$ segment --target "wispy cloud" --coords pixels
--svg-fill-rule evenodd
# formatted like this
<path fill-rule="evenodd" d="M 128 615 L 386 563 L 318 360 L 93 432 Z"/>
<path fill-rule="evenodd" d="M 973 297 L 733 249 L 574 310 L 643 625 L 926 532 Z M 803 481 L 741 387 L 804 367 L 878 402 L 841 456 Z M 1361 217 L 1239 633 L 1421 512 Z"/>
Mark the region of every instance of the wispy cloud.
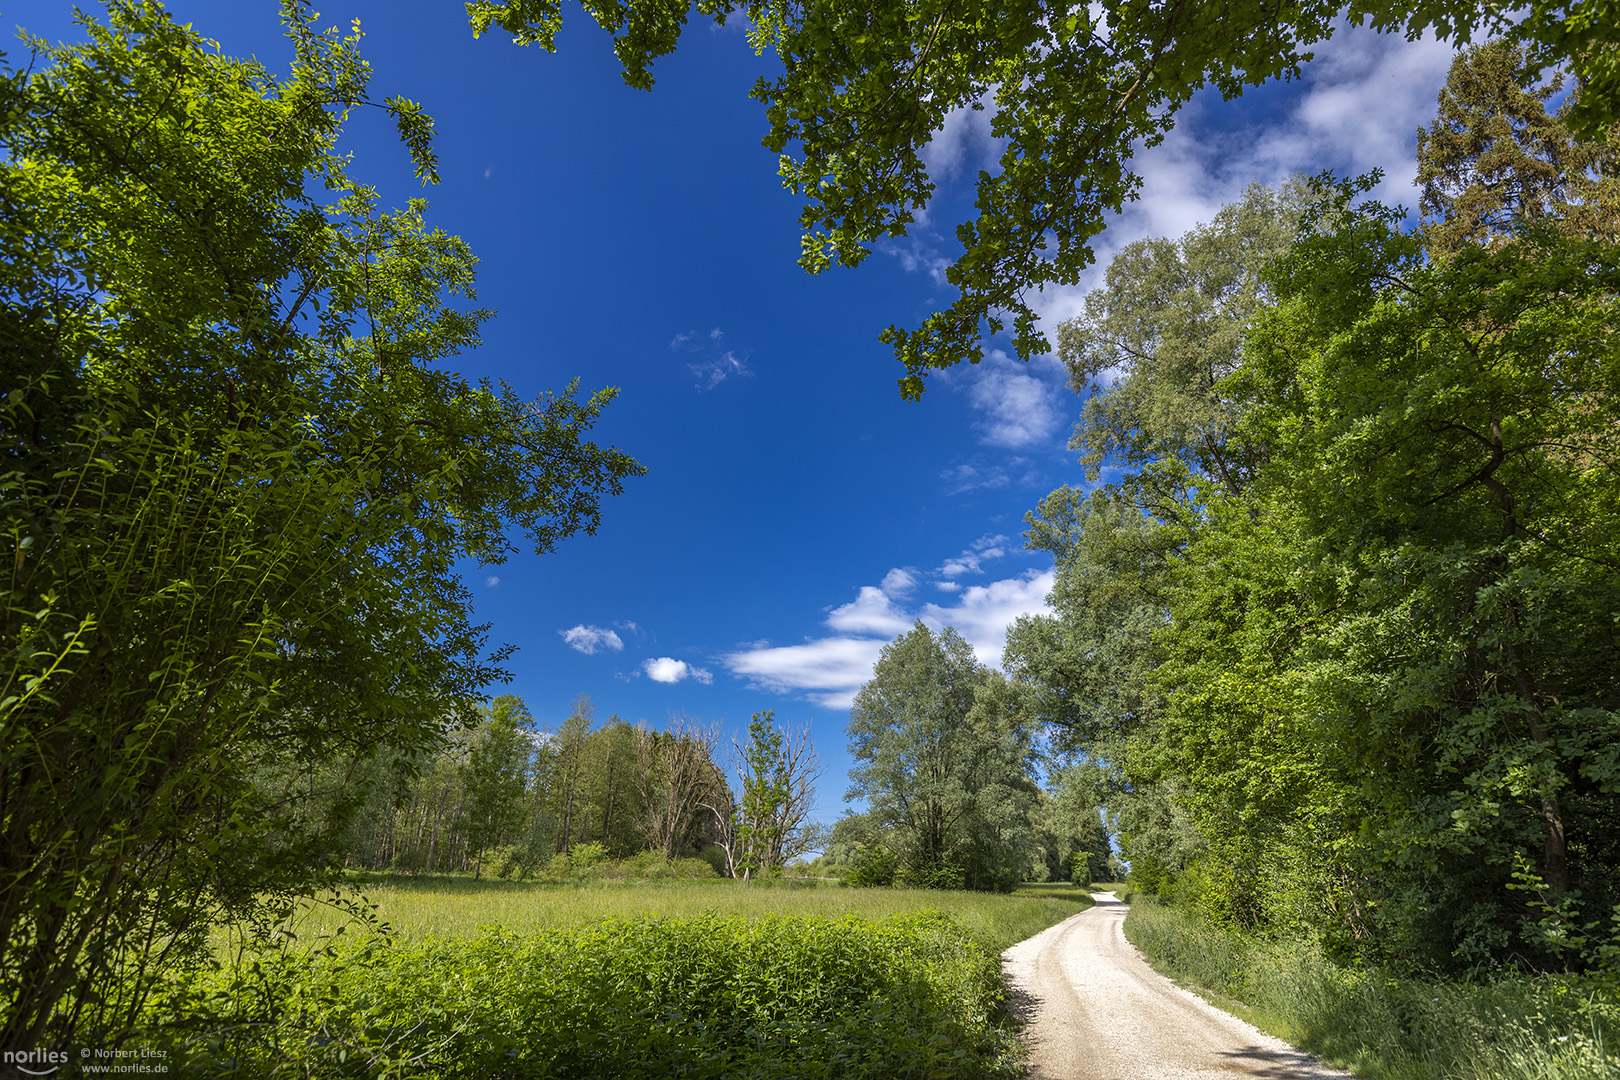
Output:
<path fill-rule="evenodd" d="M 871 678 L 874 666 L 887 639 L 837 637 L 817 640 L 800 645 L 773 647 L 760 644 L 729 655 L 723 659 L 730 670 L 759 688 L 783 694 L 804 695 L 816 703 L 835 709 L 847 709 L 860 687 Z"/>
<path fill-rule="evenodd" d="M 1415 42 L 1340 24 L 1330 41 L 1315 48 L 1316 58 L 1303 67 L 1302 94 L 1276 122 L 1233 128 L 1229 119 L 1242 115 L 1243 100 L 1225 104 L 1211 91 L 1197 99 L 1159 146 L 1139 152 L 1132 169 L 1144 179 L 1139 198 L 1110 220 L 1097 248 L 1098 260 L 1078 286 L 1046 290 L 1036 305 L 1049 336 L 1059 322 L 1082 314 L 1084 295 L 1100 285 L 1112 256 L 1129 243 L 1150 236 L 1176 237 L 1211 219 L 1222 206 L 1237 201 L 1250 183 L 1279 184 L 1295 173 L 1313 175 L 1328 170 L 1350 177 L 1381 169 L 1385 178 L 1371 194 L 1383 202 L 1414 207 L 1417 199 L 1415 151 L 1416 129 L 1430 122 L 1455 49 L 1429 35 Z"/>
<path fill-rule="evenodd" d="M 911 620 L 895 606 L 893 601 L 882 587 L 866 586 L 861 588 L 855 601 L 833 609 L 825 623 L 832 629 L 851 634 L 878 634 L 892 637 L 905 632 L 911 625 Z"/>
<path fill-rule="evenodd" d="M 617 633 L 606 628 L 581 624 L 558 632 L 568 646 L 585 655 L 592 655 L 599 652 L 612 651 L 616 652 L 623 650 L 623 641 Z"/>
<path fill-rule="evenodd" d="M 1045 601 L 1055 583 L 1055 572 L 1030 570 L 1017 577 L 992 582 L 986 585 L 968 587 L 950 605 L 926 604 L 920 613 L 924 622 L 933 627 L 953 626 L 972 646 L 979 662 L 992 666 L 1000 666 L 1008 629 L 1019 616 L 1051 612 Z"/>
<path fill-rule="evenodd" d="M 981 415 L 974 425 L 986 445 L 1017 450 L 1055 442 L 1063 431 L 1070 395 L 1065 384 L 1065 374 L 1053 365 L 1027 364 L 1015 360 L 999 349 L 993 349 L 981 363 L 956 376 L 957 380 L 966 379 L 968 400 Z"/>
<path fill-rule="evenodd" d="M 1341 22 L 1330 40 L 1314 47 L 1315 59 L 1303 66 L 1299 93 L 1287 111 L 1270 122 L 1234 127 L 1232 120 L 1253 109 L 1253 99 L 1223 103 L 1215 90 L 1206 91 L 1178 115 L 1176 125 L 1156 148 L 1139 148 L 1131 167 L 1143 180 L 1138 199 L 1114 216 L 1097 242 L 1097 262 L 1078 285 L 1046 289 L 1036 300 L 1044 329 L 1051 337 L 1058 323 L 1082 313 L 1084 296 L 1100 285 L 1112 255 L 1129 243 L 1148 236 L 1178 236 L 1212 217 L 1224 205 L 1236 201 L 1251 182 L 1279 183 L 1298 171 L 1313 175 L 1326 169 L 1357 176 L 1380 168 L 1386 178 L 1372 194 L 1384 202 L 1416 205 L 1415 131 L 1430 120 L 1455 49 L 1429 35 L 1414 41 Z M 996 173 L 1004 144 L 989 133 L 995 106 L 990 98 L 982 112 L 965 107 L 951 112 L 920 154 L 942 194 L 962 193 L 980 168 Z M 943 283 L 949 230 L 934 224 L 925 208 L 905 240 L 884 246 L 910 272 L 922 272 Z M 1046 428 L 1007 421 L 1004 411 L 987 417 L 982 431 L 988 445 L 1032 445 Z M 1002 374 L 971 382 L 972 390 L 987 399 L 1039 398 L 1035 388 L 1009 380 Z"/>
<path fill-rule="evenodd" d="M 712 390 L 729 378 L 753 375 L 748 363 L 749 356 L 746 351 L 741 352 L 725 347 L 725 333 L 719 328 L 714 328 L 706 333 L 686 332 L 676 334 L 669 345 L 672 350 L 697 355 L 687 364 L 688 370 L 697 378 L 696 387 L 701 392 Z"/>
<path fill-rule="evenodd" d="M 982 536 L 958 556 L 946 560 L 936 572 L 948 579 L 967 574 L 978 574 L 983 572 L 982 566 L 984 562 L 1003 557 L 1007 553 L 1005 546 L 1008 538 L 1001 534 Z"/>
<path fill-rule="evenodd" d="M 706 669 L 689 664 L 685 661 L 667 657 L 660 657 L 646 660 L 642 665 L 642 671 L 653 681 L 666 684 L 675 684 L 689 678 L 696 682 L 703 684 L 712 684 L 712 674 Z"/>
<path fill-rule="evenodd" d="M 991 131 L 997 111 L 994 92 L 988 91 L 974 103 L 957 108 L 947 114 L 941 127 L 919 153 L 932 181 L 938 183 L 950 180 L 965 172 L 975 175 L 981 169 L 994 169 L 1005 146 L 1005 140 L 996 138 Z"/>

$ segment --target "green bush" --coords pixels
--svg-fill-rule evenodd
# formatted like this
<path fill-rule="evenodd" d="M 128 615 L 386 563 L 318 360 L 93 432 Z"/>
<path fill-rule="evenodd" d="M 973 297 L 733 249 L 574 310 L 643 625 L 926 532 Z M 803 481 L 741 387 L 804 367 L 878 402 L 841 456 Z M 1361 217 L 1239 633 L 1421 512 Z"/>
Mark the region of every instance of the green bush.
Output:
<path fill-rule="evenodd" d="M 856 887 L 885 887 L 894 884 L 897 870 L 897 861 L 894 855 L 882 847 L 873 845 L 862 847 L 853 857 L 848 872 L 843 879 L 844 884 Z"/>
<path fill-rule="evenodd" d="M 478 937 L 388 947 L 375 937 L 312 957 L 269 943 L 245 963 L 200 977 L 170 979 L 148 1010 L 147 1044 L 166 1049 L 179 1071 L 213 1076 L 416 1075 L 448 1078 L 657 1078 L 976 1077 L 1011 1074 L 1010 1038 L 1002 1024 L 999 958 L 960 923 L 936 911 L 871 922 L 854 918 L 672 919 L 617 921 L 519 936 L 495 928 Z"/>
<path fill-rule="evenodd" d="M 966 887 L 966 870 L 960 863 L 946 859 L 931 860 L 913 856 L 905 861 L 893 877 L 896 887 L 926 889 L 959 890 Z"/>

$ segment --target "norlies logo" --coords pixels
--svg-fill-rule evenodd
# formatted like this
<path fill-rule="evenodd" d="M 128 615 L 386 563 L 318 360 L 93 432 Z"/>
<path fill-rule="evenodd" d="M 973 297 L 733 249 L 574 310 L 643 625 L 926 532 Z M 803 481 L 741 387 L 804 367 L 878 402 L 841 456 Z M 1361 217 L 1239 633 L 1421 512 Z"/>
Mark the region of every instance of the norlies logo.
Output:
<path fill-rule="evenodd" d="M 36 1049 L 26 1051 L 5 1051 L 0 1054 L 0 1062 L 14 1066 L 22 1073 L 34 1076 L 42 1076 L 52 1074 L 70 1058 L 65 1051 Z"/>

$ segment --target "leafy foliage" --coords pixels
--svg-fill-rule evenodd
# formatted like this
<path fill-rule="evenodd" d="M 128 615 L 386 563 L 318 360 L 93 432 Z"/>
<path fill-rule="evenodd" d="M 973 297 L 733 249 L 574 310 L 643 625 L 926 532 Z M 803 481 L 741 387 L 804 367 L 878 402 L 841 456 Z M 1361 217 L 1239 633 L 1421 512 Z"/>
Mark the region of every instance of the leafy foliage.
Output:
<path fill-rule="evenodd" d="M 975 217 L 954 230 L 963 250 L 944 273 L 958 297 L 910 331 L 893 325 L 881 335 L 907 369 L 899 387 L 906 398 L 920 396 L 929 370 L 983 358 L 983 338 L 1007 331 L 1020 358 L 1048 351 L 1029 296 L 1047 284 L 1072 285 L 1095 259 L 1091 245 L 1108 215 L 1136 196 L 1141 182 L 1128 168 L 1137 145 L 1156 145 L 1197 90 L 1213 86 L 1229 99 L 1276 78 L 1292 78 L 1340 18 L 1415 38 L 1429 30 L 1462 44 L 1481 31 L 1503 31 L 1524 44 L 1541 67 L 1569 62 L 1590 89 L 1576 113 L 1588 136 L 1614 120 L 1620 46 L 1611 0 L 1536 3 L 1529 18 L 1510 22 L 1504 9 L 1457 2 L 1366 0 L 1341 2 L 1186 4 L 1032 2 L 964 4 L 933 0 L 886 3 L 703 0 L 695 5 L 657 0 L 593 0 L 585 9 L 611 35 L 629 86 L 651 88 L 651 62 L 674 50 L 691 10 L 715 20 L 744 16 L 755 50 L 775 52 L 782 74 L 757 82 L 752 95 L 766 107 L 766 147 L 780 154 L 783 185 L 804 198 L 801 265 L 813 274 L 836 264 L 857 266 L 880 240 L 905 235 L 936 191 L 922 152 L 954 110 L 989 110 L 992 135 L 1004 146 L 996 169 L 978 172 Z M 466 5 L 475 34 L 501 28 L 519 42 L 552 49 L 563 18 L 560 0 L 473 0 Z"/>
<path fill-rule="evenodd" d="M 68 1041 L 75 1028 L 114 1035 L 133 1019 L 153 972 L 199 949 L 209 924 L 309 887 L 331 866 L 331 843 L 365 792 L 357 782 L 317 794 L 309 781 L 319 761 L 356 780 L 383 754 L 409 767 L 451 727 L 472 720 L 482 687 L 504 673 L 470 616 L 457 560 L 501 561 L 518 527 L 541 552 L 598 522 L 600 500 L 643 469 L 628 456 L 585 439 L 613 391 L 522 400 L 506 387 L 470 383 L 439 365 L 475 344 L 487 311 L 472 307 L 475 258 L 461 241 L 426 226 L 422 203 L 383 215 L 333 147 L 348 109 L 371 105 L 357 35 L 318 34 L 296 3 L 284 9 L 294 70 L 278 81 L 256 63 L 226 58 L 147 0 L 111 4 L 105 25 L 84 19 L 88 43 L 52 49 L 35 40 L 39 71 L 5 71 L 0 119 L 0 539 L 11 552 L 0 613 L 0 953 L 5 1049 Z M 391 109 L 425 179 L 433 175 L 426 117 L 396 99 Z"/>
<path fill-rule="evenodd" d="M 185 1068 L 220 1076 L 369 1075 L 403 1071 L 445 1077 L 980 1077 L 1012 1072 L 1002 1056 L 1012 1043 L 998 1019 L 1002 992 L 998 954 L 946 914 L 925 912 L 873 922 L 853 918 L 675 919 L 612 921 L 519 936 L 493 927 L 476 938 L 377 949 L 369 940 L 313 957 L 271 946 L 250 965 L 222 969 L 210 979 L 172 979 L 147 1012 L 148 1029 Z M 211 1042 L 192 1031 L 232 1033 Z"/>
<path fill-rule="evenodd" d="M 1030 771 L 1034 751 L 1031 732 L 1020 720 L 1013 691 L 1004 680 L 978 663 L 966 642 L 948 626 L 938 637 L 921 623 L 883 649 L 871 680 L 856 694 L 848 726 L 853 767 L 848 798 L 863 797 L 869 802 L 863 821 L 899 861 L 895 881 L 917 887 L 1009 890 L 1022 876 L 1022 854 L 1030 848 L 1029 810 L 1036 792 Z M 883 857 L 874 855 L 873 872 L 882 877 Z"/>
<path fill-rule="evenodd" d="M 1009 638 L 1008 659 L 1034 708 L 1109 777 L 1108 797 L 1136 883 L 1219 927 L 1303 938 L 1335 959 L 1447 970 L 1512 961 L 1553 970 L 1600 964 L 1607 914 L 1620 898 L 1613 749 L 1620 741 L 1614 626 L 1620 558 L 1620 387 L 1613 334 L 1620 261 L 1606 210 L 1613 154 L 1603 145 L 1578 144 L 1536 94 L 1516 89 L 1513 50 L 1496 44 L 1461 55 L 1422 148 L 1430 220 L 1408 233 L 1399 210 L 1355 201 L 1368 182 L 1317 186 L 1314 206 L 1251 192 L 1239 207 L 1179 243 L 1155 242 L 1130 252 L 1082 321 L 1065 328 L 1088 371 L 1120 363 L 1124 375 L 1087 408 L 1076 443 L 1131 469 L 1119 484 L 1085 498 L 1062 489 L 1031 519 L 1030 542 L 1057 555 L 1056 618 L 1023 621 Z M 1205 300 L 1186 254 L 1206 247 L 1228 271 L 1229 315 Z"/>

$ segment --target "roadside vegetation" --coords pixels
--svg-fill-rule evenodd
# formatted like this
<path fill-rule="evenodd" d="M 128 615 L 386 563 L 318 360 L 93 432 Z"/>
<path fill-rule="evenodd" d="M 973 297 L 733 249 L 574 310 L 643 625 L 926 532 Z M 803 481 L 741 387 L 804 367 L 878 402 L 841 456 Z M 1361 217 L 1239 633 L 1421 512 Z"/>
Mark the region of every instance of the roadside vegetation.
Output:
<path fill-rule="evenodd" d="M 1543 974 L 1487 972 L 1465 979 L 1399 974 L 1387 969 L 1347 967 L 1298 942 L 1221 930 L 1149 897 L 1137 897 L 1125 921 L 1125 936 L 1165 975 L 1206 992 L 1210 1000 L 1270 1032 L 1371 1080 L 1583 1080 L 1620 1075 L 1620 1005 L 1613 982 Z"/>

